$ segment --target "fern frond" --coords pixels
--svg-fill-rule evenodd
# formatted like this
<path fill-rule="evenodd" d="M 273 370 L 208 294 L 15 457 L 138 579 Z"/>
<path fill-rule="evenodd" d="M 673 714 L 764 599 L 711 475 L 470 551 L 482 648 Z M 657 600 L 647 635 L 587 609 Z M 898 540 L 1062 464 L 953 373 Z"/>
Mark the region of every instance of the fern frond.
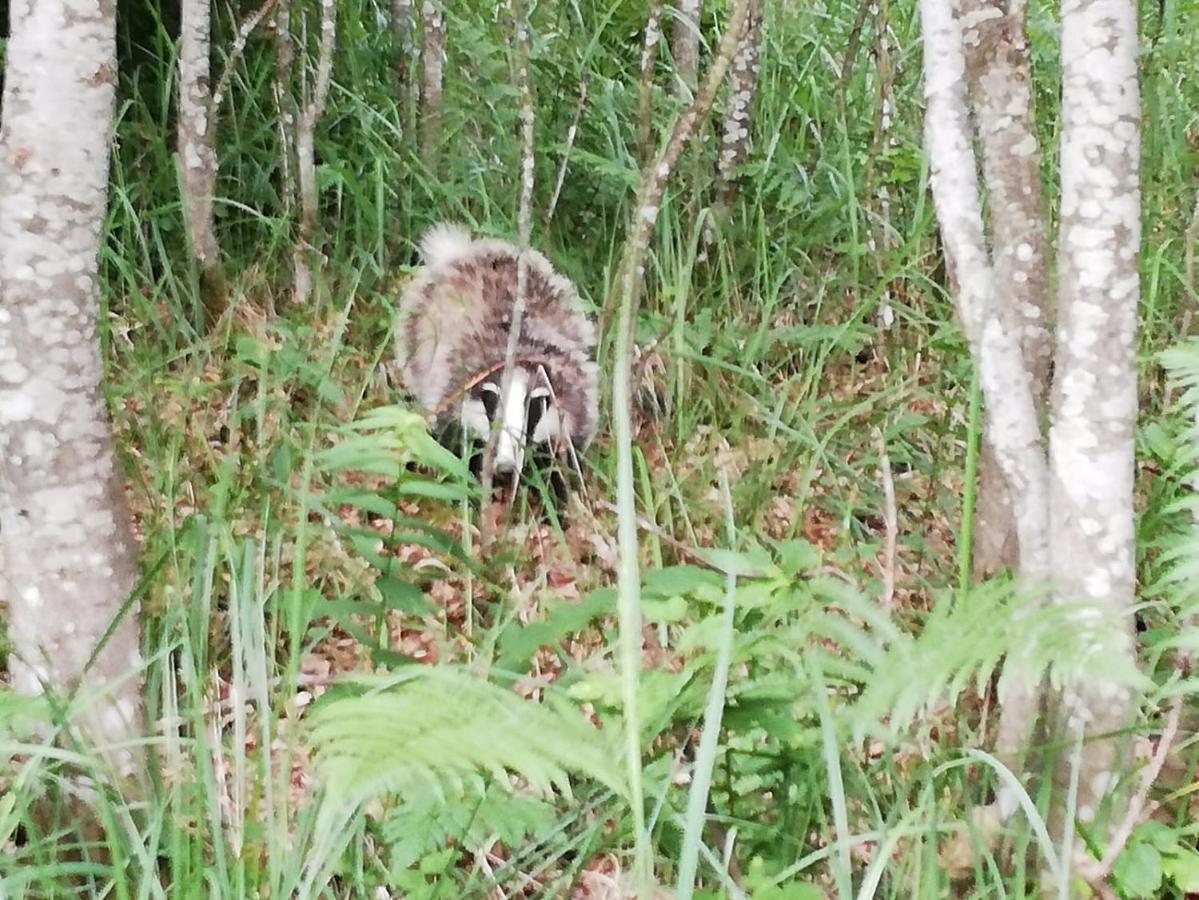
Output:
<path fill-rule="evenodd" d="M 1133 664 L 1114 669 L 1123 656 L 1114 650 L 1125 637 L 1119 623 L 1097 620 L 1066 604 L 1034 609 L 1009 584 L 992 583 L 975 588 L 962 603 L 947 598 L 936 606 L 915 637 L 893 626 L 869 599 L 843 591 L 836 608 L 817 618 L 813 629 L 825 648 L 831 644 L 837 652 L 819 649 L 821 670 L 829 674 L 846 668 L 839 656 L 847 653 L 858 666 L 865 662 L 868 671 L 858 678 L 862 694 L 847 712 L 850 729 L 857 739 L 867 734 L 894 733 L 937 704 L 952 703 L 970 686 L 980 691 L 1008 654 L 1018 653 L 1027 662 L 1024 677 L 1062 682 L 1096 675 L 1143 688 L 1147 682 Z"/>
<path fill-rule="evenodd" d="M 589 726 L 578 709 L 563 703 L 553 705 L 530 702 L 501 687 L 476 678 L 453 666 L 409 668 L 395 677 L 355 679 L 371 689 L 365 694 L 326 698 L 308 717 L 316 769 L 329 793 L 352 803 L 385 793 L 402 793 L 413 785 L 437 785 L 459 794 L 486 773 L 507 785 L 512 774 L 521 777 L 533 791 L 545 795 L 556 789 L 569 796 L 571 774 L 592 778 L 620 794 L 624 791 L 617 747 L 609 735 Z"/>

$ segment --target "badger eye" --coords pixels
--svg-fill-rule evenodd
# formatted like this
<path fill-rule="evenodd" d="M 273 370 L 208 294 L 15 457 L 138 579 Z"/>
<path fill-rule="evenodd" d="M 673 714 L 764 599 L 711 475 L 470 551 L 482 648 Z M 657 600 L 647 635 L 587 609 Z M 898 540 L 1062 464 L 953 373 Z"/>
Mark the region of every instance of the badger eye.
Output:
<path fill-rule="evenodd" d="M 497 413 L 500 393 L 498 386 L 490 382 L 486 382 L 481 385 L 479 389 L 480 398 L 484 406 L 485 412 L 489 421 L 494 421 Z"/>

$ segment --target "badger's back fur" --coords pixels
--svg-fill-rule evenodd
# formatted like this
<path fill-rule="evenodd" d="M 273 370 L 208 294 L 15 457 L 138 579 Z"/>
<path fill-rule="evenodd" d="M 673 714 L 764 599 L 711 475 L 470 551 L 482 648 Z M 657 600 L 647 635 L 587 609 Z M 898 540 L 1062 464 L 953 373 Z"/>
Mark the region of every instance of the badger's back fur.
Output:
<path fill-rule="evenodd" d="M 489 419 L 497 414 L 495 403 L 479 393 L 480 386 L 495 393 L 504 368 L 517 282 L 518 248 L 502 240 L 475 240 L 464 227 L 440 224 L 429 231 L 420 244 L 424 265 L 407 284 L 400 298 L 395 334 L 397 359 L 405 385 L 417 402 L 443 426 L 457 417 L 470 427 L 484 408 Z M 525 395 L 542 399 L 550 417 L 541 425 L 538 436 L 583 450 L 595 436 L 598 416 L 598 392 L 594 329 L 571 282 L 556 272 L 541 252 L 525 250 L 526 270 L 525 310 L 514 360 Z"/>

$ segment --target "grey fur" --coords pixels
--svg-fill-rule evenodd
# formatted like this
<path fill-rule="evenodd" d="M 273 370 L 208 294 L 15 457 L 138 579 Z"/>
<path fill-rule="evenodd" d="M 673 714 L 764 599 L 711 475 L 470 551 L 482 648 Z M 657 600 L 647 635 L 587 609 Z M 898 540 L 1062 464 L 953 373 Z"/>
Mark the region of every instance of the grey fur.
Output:
<path fill-rule="evenodd" d="M 405 385 L 416 401 L 442 426 L 452 418 L 478 416 L 463 405 L 480 382 L 494 378 L 498 382 L 504 366 L 516 281 L 518 248 L 505 241 L 475 239 L 461 226 L 441 225 L 430 230 L 421 244 L 425 264 L 405 286 L 399 301 L 395 333 L 397 362 Z M 516 364 L 527 372 L 526 383 L 533 384 L 548 378 L 562 439 L 568 438 L 577 452 L 586 448 L 595 436 L 598 420 L 598 369 L 594 361 L 595 331 L 571 282 L 556 272 L 541 252 L 526 250 L 527 281 L 525 314 L 516 352 Z"/>

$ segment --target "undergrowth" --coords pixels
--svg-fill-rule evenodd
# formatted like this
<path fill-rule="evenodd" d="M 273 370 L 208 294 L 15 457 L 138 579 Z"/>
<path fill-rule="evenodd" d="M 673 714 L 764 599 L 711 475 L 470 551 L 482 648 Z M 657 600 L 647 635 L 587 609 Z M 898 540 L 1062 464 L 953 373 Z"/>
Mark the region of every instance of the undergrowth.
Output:
<path fill-rule="evenodd" d="M 149 800 L 135 808 L 98 789 L 101 834 L 80 829 L 66 814 L 34 815 L 36 798 L 60 796 L 80 768 L 105 784 L 95 754 L 68 740 L 60 751 L 33 741 L 30 721 L 48 713 L 1 691 L 0 896 L 620 897 L 631 891 L 633 833 L 624 773 L 614 614 L 614 448 L 602 437 L 584 459 L 585 489 L 559 509 L 524 493 L 505 508 L 483 503 L 461 460 L 434 442 L 401 395 L 391 363 L 390 312 L 423 230 L 441 219 L 463 220 L 485 235 L 515 234 L 519 146 L 507 8 L 449 0 L 444 153 L 438 162 L 420 158 L 396 84 L 397 54 L 377 0 L 339 2 L 339 51 L 317 147 L 324 261 L 310 307 L 295 309 L 288 290 L 293 214 L 280 193 L 271 35 L 252 35 L 218 123 L 218 229 L 235 289 L 232 315 L 206 324 L 184 243 L 173 149 L 174 7 L 121 0 L 121 87 L 103 268 L 106 389 L 143 547 L 146 698 L 153 727 Z M 1007 583 L 961 591 L 958 561 L 971 381 L 969 358 L 947 302 L 920 143 L 919 49 L 913 9 L 896 3 L 888 12 L 896 46 L 893 129 L 881 140 L 874 125 L 879 79 L 866 49 L 838 82 L 858 4 L 770 4 L 752 146 L 735 203 L 720 217 L 712 212 L 715 129 L 685 162 L 660 211 L 639 323 L 636 465 L 643 560 L 642 779 L 657 882 L 672 885 L 683 856 L 697 853 L 701 897 L 1027 896 L 1047 855 L 1036 795 L 1012 825 L 1011 855 L 957 860 L 947 851 L 1002 774 L 984 753 L 1001 657 L 1016 648 L 1056 678 L 1107 664 L 1071 655 L 1079 635 L 1053 612 L 1027 613 Z M 1148 714 L 1191 688 L 1170 660 L 1193 645 L 1193 508 L 1195 363 L 1188 350 L 1168 359 L 1190 393 L 1170 389 L 1157 359 L 1189 322 L 1182 237 L 1199 167 L 1195 0 L 1144 3 L 1145 219 L 1140 458 L 1143 673 L 1123 673 L 1143 690 Z M 538 144 L 533 238 L 596 310 L 608 294 L 637 180 L 633 119 L 641 6 L 621 0 L 577 0 L 534 8 L 533 73 Z M 1116 879 L 1124 896 L 1178 895 L 1199 885 L 1189 789 L 1181 786 L 1131 843 Z M 1030 18 L 1043 146 L 1054 146 L 1056 25 L 1050 5 L 1035 3 Z M 894 478 L 899 534 L 891 605 L 883 607 L 883 452 Z M 706 760 L 712 789 L 697 830 L 687 816 L 707 709 L 722 718 Z M 661 135 L 680 109 L 669 60 L 660 61 L 653 117 Z M 588 92 L 553 219 L 543 220 L 582 84 Z M 218 15 L 216 69 L 244 11 L 235 3 Z M 716 44 L 725 4 L 705 4 L 704 41 Z M 722 644 L 727 646 L 727 685 L 710 691 Z M 477 544 L 482 517 L 500 536 L 486 555 Z M 892 197 L 888 221 L 874 202 L 882 184 Z"/>

